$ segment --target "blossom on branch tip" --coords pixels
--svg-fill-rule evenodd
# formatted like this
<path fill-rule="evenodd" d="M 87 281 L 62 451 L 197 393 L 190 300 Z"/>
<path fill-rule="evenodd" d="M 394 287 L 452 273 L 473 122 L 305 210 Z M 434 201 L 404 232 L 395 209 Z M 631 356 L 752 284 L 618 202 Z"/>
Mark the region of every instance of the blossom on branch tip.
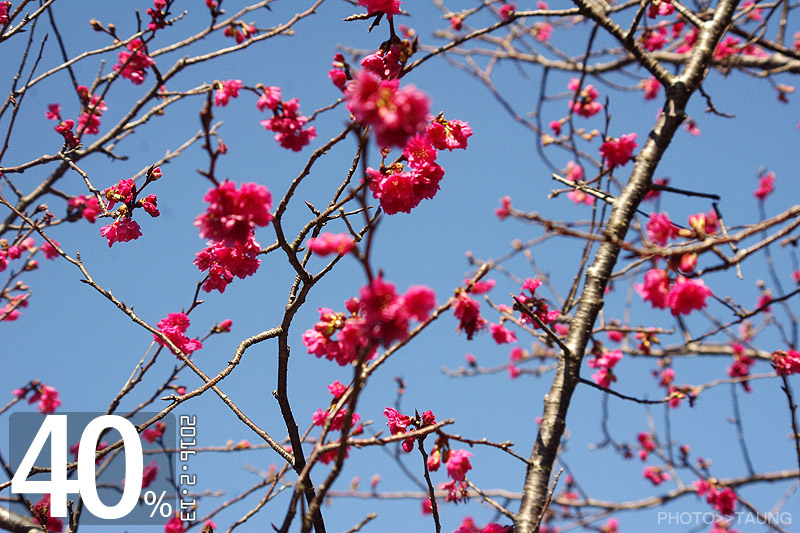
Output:
<path fill-rule="evenodd" d="M 664 309 L 668 306 L 667 301 L 667 296 L 669 292 L 669 278 L 667 270 L 657 269 L 652 269 L 645 273 L 644 283 L 634 285 L 635 291 L 646 301 L 650 301 L 654 308 Z"/>

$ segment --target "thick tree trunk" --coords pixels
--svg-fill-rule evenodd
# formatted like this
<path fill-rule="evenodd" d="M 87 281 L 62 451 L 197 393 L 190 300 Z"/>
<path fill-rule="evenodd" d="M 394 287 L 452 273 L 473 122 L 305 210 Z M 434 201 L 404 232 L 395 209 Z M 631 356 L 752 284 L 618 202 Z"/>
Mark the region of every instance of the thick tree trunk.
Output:
<path fill-rule="evenodd" d="M 545 509 L 553 467 L 565 428 L 569 404 L 579 380 L 581 363 L 597 316 L 603 305 L 604 292 L 618 258 L 620 248 L 637 208 L 650 188 L 656 167 L 685 117 L 685 106 L 703 79 L 716 47 L 731 20 L 738 0 L 721 0 L 716 8 L 713 19 L 701 25 L 696 47 L 692 50 L 682 74 L 671 78 L 671 83 L 666 86 L 668 98 L 663 111 L 637 157 L 629 180 L 614 204 L 604 235 L 604 239 L 586 273 L 584 287 L 565 343 L 569 350 L 568 354 L 562 353 L 550 390 L 544 400 L 544 410 L 537 438 L 529 460 L 520 509 L 515 522 L 516 533 L 537 533 L 540 519 Z M 610 26 L 604 13 L 594 6 L 575 0 L 588 16 L 606 28 Z"/>

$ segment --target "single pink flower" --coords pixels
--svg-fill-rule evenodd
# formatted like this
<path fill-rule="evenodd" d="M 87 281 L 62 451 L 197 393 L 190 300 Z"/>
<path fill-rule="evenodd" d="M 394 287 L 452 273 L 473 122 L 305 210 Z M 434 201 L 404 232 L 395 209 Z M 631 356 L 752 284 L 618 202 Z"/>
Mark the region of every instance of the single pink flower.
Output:
<path fill-rule="evenodd" d="M 491 335 L 497 344 L 502 344 L 518 342 L 517 341 L 515 334 L 500 324 L 496 324 L 492 323 L 490 326 Z"/>
<path fill-rule="evenodd" d="M 712 291 L 706 287 L 703 279 L 689 279 L 679 276 L 670 289 L 666 299 L 667 306 L 671 309 L 671 313 L 676 316 L 680 314 L 688 315 L 691 311 L 706 308 L 706 298 L 712 295 Z"/>
<path fill-rule="evenodd" d="M 667 298 L 669 291 L 669 278 L 666 270 L 658 269 L 651 269 L 645 275 L 644 283 L 634 285 L 635 291 L 646 301 L 650 301 L 654 308 L 662 309 L 668 307 Z"/>
<path fill-rule="evenodd" d="M 663 212 L 661 213 L 652 213 L 649 218 L 646 228 L 648 239 L 659 246 L 665 246 L 668 240 L 674 238 L 676 234 L 675 228 L 671 222 L 667 213 Z"/>
<path fill-rule="evenodd" d="M 309 239 L 308 246 L 311 251 L 321 256 L 326 256 L 332 253 L 340 255 L 345 255 L 355 249 L 355 242 L 352 236 L 345 233 L 335 234 L 327 232 L 319 235 L 318 237 Z"/>
<path fill-rule="evenodd" d="M 774 172 L 768 172 L 759 178 L 759 186 L 754 192 L 754 196 L 760 200 L 764 201 L 768 195 L 772 193 L 774 190 L 775 175 Z"/>
<path fill-rule="evenodd" d="M 462 449 L 451 450 L 446 463 L 448 476 L 455 481 L 464 481 L 466 473 L 472 468 L 468 458 L 473 456 L 470 452 Z"/>
<path fill-rule="evenodd" d="M 400 8 L 401 0 L 359 0 L 358 5 L 366 7 L 368 11 L 368 16 L 380 11 L 384 13 L 389 18 L 400 13 Z"/>
<path fill-rule="evenodd" d="M 631 158 L 634 150 L 638 145 L 635 141 L 637 133 L 629 133 L 618 138 L 610 138 L 601 145 L 600 150 L 601 155 L 605 158 L 608 167 L 612 169 L 618 166 L 624 166 Z"/>

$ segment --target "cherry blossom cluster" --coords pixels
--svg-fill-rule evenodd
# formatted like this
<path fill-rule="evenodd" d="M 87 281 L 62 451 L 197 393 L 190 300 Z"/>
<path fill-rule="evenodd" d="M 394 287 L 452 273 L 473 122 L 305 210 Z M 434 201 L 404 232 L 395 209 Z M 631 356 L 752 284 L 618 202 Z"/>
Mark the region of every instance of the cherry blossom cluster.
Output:
<path fill-rule="evenodd" d="M 112 210 L 117 201 L 122 203 L 114 214 L 116 220 L 112 224 L 104 226 L 100 231 L 101 235 L 107 239 L 109 247 L 118 242 L 126 242 L 137 239 L 142 235 L 139 224 L 132 219 L 132 215 L 135 209 L 142 208 L 152 217 L 157 217 L 161 214 L 157 207 L 157 198 L 155 193 L 139 199 L 140 194 L 148 184 L 161 178 L 162 174 L 159 167 L 152 167 L 147 171 L 145 184 L 139 189 L 133 180 L 127 179 L 122 179 L 115 185 L 107 189 L 103 193 L 107 201 L 107 209 Z"/>
<path fill-rule="evenodd" d="M 679 275 L 672 281 L 667 270 L 655 268 L 647 272 L 643 283 L 639 283 L 634 286 L 637 292 L 645 301 L 649 301 L 654 308 L 662 309 L 669 308 L 674 316 L 690 314 L 694 310 L 701 310 L 707 306 L 706 300 L 713 292 L 707 287 L 702 279 L 691 279 Z"/>
<path fill-rule="evenodd" d="M 378 145 L 382 147 L 403 147 L 411 137 L 424 130 L 428 122 L 430 103 L 428 97 L 413 86 L 401 87 L 398 79 L 384 79 L 366 70 L 362 70 L 345 86 L 344 97 L 347 102 L 347 108 L 352 114 L 357 122 L 370 127 L 376 138 Z"/>
<path fill-rule="evenodd" d="M 333 431 L 341 431 L 346 420 L 347 414 L 347 402 L 334 412 L 333 409 L 336 405 L 343 394 L 347 391 L 347 387 L 338 381 L 334 381 L 332 384 L 328 385 L 329 392 L 333 397 L 329 410 L 318 409 L 312 416 L 312 421 L 315 426 L 323 426 L 330 420 L 329 430 Z M 350 431 L 350 435 L 358 435 L 363 433 L 363 427 L 360 423 L 361 417 L 358 413 L 353 412 L 351 420 Z M 324 453 L 320 456 L 321 463 L 328 464 L 335 460 L 339 450 L 335 449 Z"/>
<path fill-rule="evenodd" d="M 439 183 L 443 177 L 444 170 L 436 161 L 438 150 L 461 148 L 466 149 L 467 139 L 473 132 L 467 123 L 457 120 L 447 121 L 440 115 L 429 124 L 423 134 L 418 134 L 409 139 L 403 150 L 403 158 L 408 162 L 408 169 L 399 161 L 388 166 L 381 166 L 380 171 L 369 167 L 366 171 L 369 187 L 375 198 L 379 200 L 385 213 L 390 215 L 400 212 L 408 213 L 424 199 L 432 199 L 439 190 Z"/>
<path fill-rule="evenodd" d="M 569 161 L 566 168 L 565 177 L 572 182 L 579 182 L 584 180 L 584 171 L 582 166 L 573 161 Z M 576 204 L 594 205 L 594 197 L 587 193 L 577 189 L 575 189 L 567 193 L 567 197 Z"/>
<path fill-rule="evenodd" d="M 619 166 L 623 166 L 629 162 L 632 156 L 634 149 L 639 146 L 635 141 L 637 133 L 630 133 L 617 138 L 609 138 L 600 146 L 600 152 L 606 163 L 611 170 Z"/>
<path fill-rule="evenodd" d="M 166 19 L 168 12 L 166 11 L 167 5 L 166 0 L 154 0 L 153 7 L 146 10 L 146 14 L 150 16 L 151 20 L 148 24 L 148 29 L 155 33 L 158 29 L 162 29 L 167 25 Z"/>
<path fill-rule="evenodd" d="M 557 320 L 560 315 L 559 310 L 550 310 L 546 300 L 535 295 L 536 289 L 542 285 L 543 281 L 538 278 L 528 278 L 524 280 L 520 294 L 516 297 L 525 307 L 527 312 L 522 312 L 520 316 L 520 322 L 523 324 L 529 324 L 535 329 L 541 328 L 539 323 L 533 320 L 528 313 L 535 315 L 543 324 L 548 325 Z M 524 293 L 528 290 L 528 294 Z"/>
<path fill-rule="evenodd" d="M 197 253 L 194 263 L 202 272 L 208 270 L 208 276 L 202 288 L 208 293 L 215 289 L 222 293 L 235 276 L 243 279 L 254 274 L 260 265 L 260 261 L 257 257 L 261 247 L 255 240 L 255 227 L 267 226 L 273 217 L 269 211 L 273 199 L 266 186 L 253 183 L 243 183 L 238 189 L 233 181 L 226 181 L 216 187 L 210 189 L 203 198 L 208 204 L 206 212 L 199 215 L 194 221 L 194 225 L 200 228 L 200 237 L 210 239 L 205 249 Z"/>
<path fill-rule="evenodd" d="M 234 38 L 237 44 L 240 44 L 258 33 L 257 28 L 241 21 L 233 21 L 227 26 L 223 32 L 225 36 Z"/>
<path fill-rule="evenodd" d="M 265 129 L 275 132 L 275 141 L 283 147 L 298 152 L 317 136 L 316 129 L 312 126 L 305 127 L 309 119 L 299 113 L 300 105 L 297 97 L 287 101 L 281 100 L 281 91 L 279 87 L 266 87 L 256 103 L 259 110 L 269 109 L 273 112 L 273 116 L 260 122 Z"/>
<path fill-rule="evenodd" d="M 502 526 L 496 523 L 491 523 L 482 528 L 475 525 L 474 520 L 470 517 L 465 517 L 459 527 L 453 533 L 513 533 L 515 527 L 511 526 Z"/>
<path fill-rule="evenodd" d="M 132 40 L 127 46 L 127 51 L 124 50 L 119 52 L 117 64 L 113 68 L 114 71 L 118 71 L 122 77 L 130 80 L 133 84 L 138 85 L 143 83 L 147 74 L 146 69 L 154 65 L 154 61 L 147 53 L 147 48 L 145 44 L 141 39 L 137 38 Z"/>
<path fill-rule="evenodd" d="M 746 355 L 744 346 L 738 342 L 733 342 L 731 346 L 733 353 L 733 362 L 727 370 L 727 375 L 733 378 L 746 377 L 750 375 L 750 368 L 755 362 L 755 358 Z M 747 380 L 740 382 L 746 392 L 751 392 L 751 386 Z M 800 371 L 800 359 L 798 359 L 798 368 Z"/>
<path fill-rule="evenodd" d="M 81 85 L 76 88 L 76 90 L 82 106 L 82 110 L 78 120 L 78 133 L 95 134 L 99 133 L 100 120 L 102 113 L 108 109 L 106 104 L 99 95 L 90 95 L 87 86 Z M 64 137 L 64 142 L 71 148 L 75 148 L 81 144 L 72 130 L 75 125 L 75 121 L 71 119 L 64 121 L 61 116 L 61 106 L 57 103 L 53 103 L 48 105 L 45 115 L 48 120 L 55 120 L 59 122 L 53 129 L 58 133 Z"/>
<path fill-rule="evenodd" d="M 339 255 L 345 255 L 356 248 L 355 241 L 351 235 L 344 233 L 335 234 L 329 232 L 325 232 L 314 238 L 309 239 L 308 244 L 308 248 L 317 255 L 326 256 L 335 253 Z"/>
<path fill-rule="evenodd" d="M 772 353 L 771 362 L 777 374 L 783 376 L 794 374 L 800 374 L 800 352 L 790 348 L 788 351 L 778 350 Z"/>
<path fill-rule="evenodd" d="M 706 501 L 714 507 L 717 511 L 726 516 L 733 514 L 737 506 L 738 499 L 734 491 L 729 487 L 720 488 L 715 485 L 712 480 L 700 479 L 692 482 L 697 491 L 697 495 L 701 497 L 706 496 Z"/>
<path fill-rule="evenodd" d="M 574 92 L 578 92 L 578 98 L 569 102 L 570 109 L 575 113 L 581 116 L 588 118 L 593 116 L 602 110 L 602 106 L 597 100 L 599 94 L 594 85 L 590 84 L 581 88 L 580 80 L 576 78 L 572 78 L 568 84 L 568 89 Z"/>
<path fill-rule="evenodd" d="M 425 321 L 435 305 L 435 296 L 432 290 L 423 286 L 410 287 L 404 295 L 397 294 L 394 284 L 385 281 L 378 275 L 367 285 L 361 288 L 359 298 L 353 297 L 344 304 L 350 316 L 325 308 L 319 308 L 320 321 L 302 335 L 302 341 L 309 353 L 335 361 L 342 366 L 358 361 L 360 357 L 371 356 L 378 345 L 387 347 L 396 341 L 401 341 L 407 338 L 411 320 Z"/>
<path fill-rule="evenodd" d="M 660 467 L 656 466 L 646 466 L 643 471 L 643 477 L 649 480 L 653 485 L 657 486 L 666 481 L 670 481 L 671 477 L 667 472 Z"/>
<path fill-rule="evenodd" d="M 214 102 L 215 106 L 226 106 L 229 102 L 231 98 L 236 98 L 239 96 L 239 92 L 243 86 L 242 81 L 238 79 L 232 79 L 222 82 L 215 82 L 215 86 L 216 88 L 214 96 Z"/>
<path fill-rule="evenodd" d="M 594 358 L 588 360 L 589 367 L 597 370 L 591 377 L 594 382 L 603 387 L 608 388 L 612 382 L 616 382 L 617 379 L 612 370 L 615 365 L 622 359 L 623 355 L 621 350 L 606 351 L 599 347 L 593 354 Z"/>
<path fill-rule="evenodd" d="M 158 330 L 184 354 L 188 356 L 197 350 L 202 349 L 202 343 L 197 339 L 188 339 L 185 334 L 190 325 L 190 321 L 187 315 L 182 312 L 178 313 L 169 313 L 167 318 L 160 320 L 157 324 Z M 158 336 L 153 334 L 154 341 L 163 347 L 168 345 Z"/>
<path fill-rule="evenodd" d="M 50 494 L 45 494 L 41 499 L 34 504 L 33 508 L 33 512 L 36 522 L 46 528 L 47 531 L 55 533 L 59 533 L 63 531 L 63 521 L 59 518 L 51 516 Z"/>
<path fill-rule="evenodd" d="M 38 402 L 37 407 L 42 414 L 52 414 L 61 404 L 58 391 L 54 387 L 45 385 L 36 381 L 25 387 L 13 390 L 12 393 L 16 398 L 25 399 L 29 393 L 33 392 L 27 403 L 32 404 Z"/>
<path fill-rule="evenodd" d="M 414 431 L 432 425 L 436 423 L 434 414 L 430 411 L 423 412 L 421 416 L 417 413 L 415 417 L 411 417 L 400 413 L 395 409 L 390 407 L 386 407 L 383 414 L 388 419 L 387 426 L 389 427 L 391 435 L 406 434 L 412 434 L 402 442 L 402 447 L 404 451 L 408 453 L 413 450 L 416 437 L 413 435 Z"/>

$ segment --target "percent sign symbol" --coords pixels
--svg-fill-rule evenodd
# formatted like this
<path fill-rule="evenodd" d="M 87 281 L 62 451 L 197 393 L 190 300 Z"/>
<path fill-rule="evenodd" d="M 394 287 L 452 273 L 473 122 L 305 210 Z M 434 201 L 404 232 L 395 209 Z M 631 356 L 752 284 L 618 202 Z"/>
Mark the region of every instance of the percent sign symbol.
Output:
<path fill-rule="evenodd" d="M 162 517 L 166 518 L 172 515 L 172 505 L 168 502 L 163 501 L 167 491 L 162 491 L 160 495 L 157 495 L 155 491 L 150 490 L 144 493 L 144 503 L 149 506 L 154 506 L 149 516 L 152 518 L 157 510 Z"/>

